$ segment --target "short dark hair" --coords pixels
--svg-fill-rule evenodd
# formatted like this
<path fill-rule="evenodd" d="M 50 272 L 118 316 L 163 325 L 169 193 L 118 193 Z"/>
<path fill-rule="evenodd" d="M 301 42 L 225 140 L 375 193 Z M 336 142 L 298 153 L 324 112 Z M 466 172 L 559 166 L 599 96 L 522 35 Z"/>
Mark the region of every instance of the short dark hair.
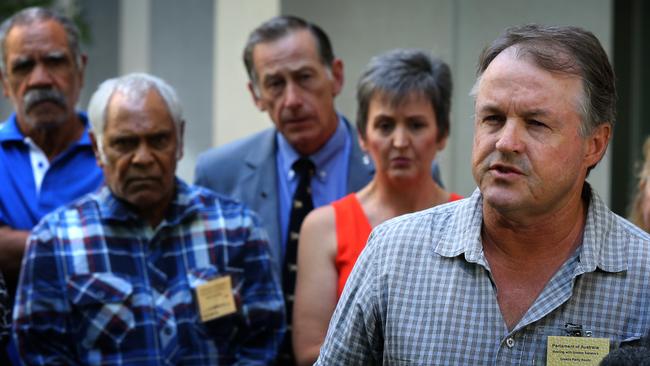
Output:
<path fill-rule="evenodd" d="M 263 23 L 252 31 L 248 38 L 243 54 L 243 60 L 250 80 L 253 84 L 257 84 L 257 77 L 254 66 L 253 57 L 253 49 L 257 44 L 271 42 L 279 39 L 299 30 L 308 30 L 315 39 L 321 63 L 330 69 L 335 57 L 331 43 L 326 33 L 317 25 L 296 16 L 288 15 L 282 16 L 277 16 Z"/>
<path fill-rule="evenodd" d="M 446 63 L 422 50 L 408 49 L 395 49 L 380 55 L 373 57 L 363 72 L 357 86 L 357 128 L 360 135 L 365 138 L 367 124 L 369 104 L 373 96 L 380 94 L 388 98 L 391 104 L 396 105 L 413 93 L 419 94 L 430 102 L 435 114 L 439 141 L 448 136 L 450 128 L 450 118 L 452 83 L 451 71 Z"/>
<path fill-rule="evenodd" d="M 0 25 L 0 72 L 6 73 L 6 53 L 5 44 L 7 35 L 14 26 L 19 25 L 27 25 L 42 21 L 51 20 L 58 22 L 65 30 L 68 42 L 68 46 L 72 53 L 77 67 L 81 67 L 81 50 L 79 30 L 72 20 L 53 9 L 38 7 L 28 7 L 14 14 Z"/>
<path fill-rule="evenodd" d="M 616 350 L 607 355 L 601 362 L 599 366 L 650 366 L 650 350 L 646 347 L 624 347 Z"/>
<path fill-rule="evenodd" d="M 494 59 L 502 52 L 510 47 L 514 47 L 518 57 L 528 57 L 538 66 L 548 71 L 564 73 L 580 77 L 583 85 L 583 93 L 579 112 L 582 116 L 581 133 L 585 136 L 589 135 L 595 127 L 607 123 L 613 127 L 615 121 L 616 101 L 616 93 L 614 73 L 606 53 L 597 38 L 590 32 L 582 28 L 570 26 L 546 26 L 534 24 L 528 24 L 509 28 L 481 53 L 477 70 L 477 86 L 483 73 Z"/>

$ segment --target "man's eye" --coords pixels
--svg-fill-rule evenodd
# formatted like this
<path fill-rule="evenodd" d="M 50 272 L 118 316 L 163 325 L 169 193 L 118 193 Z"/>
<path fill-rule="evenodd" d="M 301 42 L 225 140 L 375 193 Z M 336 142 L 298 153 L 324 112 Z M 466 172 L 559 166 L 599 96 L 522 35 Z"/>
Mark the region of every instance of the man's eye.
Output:
<path fill-rule="evenodd" d="M 283 80 L 279 79 L 274 79 L 267 81 L 265 84 L 268 89 L 273 90 L 277 90 L 281 89 L 284 84 Z"/>
<path fill-rule="evenodd" d="M 121 151 L 129 151 L 135 148 L 137 144 L 136 140 L 130 139 L 117 139 L 112 141 L 110 145 L 115 149 Z"/>
<path fill-rule="evenodd" d="M 63 56 L 50 56 L 46 58 L 45 58 L 44 62 L 47 67 L 52 68 L 63 66 L 67 64 L 67 59 Z"/>
<path fill-rule="evenodd" d="M 505 121 L 505 120 L 506 119 L 499 115 L 488 115 L 484 117 L 483 117 L 482 121 L 485 123 L 490 124 L 500 124 Z"/>
<path fill-rule="evenodd" d="M 35 63 L 33 60 L 27 60 L 23 61 L 17 62 L 13 64 L 11 69 L 13 73 L 20 74 L 25 74 L 27 73 L 34 67 Z"/>
<path fill-rule="evenodd" d="M 546 127 L 548 126 L 544 123 L 537 120 L 528 120 L 527 122 L 530 126 L 537 127 Z"/>
<path fill-rule="evenodd" d="M 167 135 L 158 135 L 151 138 L 150 137 L 150 142 L 151 146 L 157 149 L 163 149 L 167 147 L 170 140 L 169 136 Z"/>

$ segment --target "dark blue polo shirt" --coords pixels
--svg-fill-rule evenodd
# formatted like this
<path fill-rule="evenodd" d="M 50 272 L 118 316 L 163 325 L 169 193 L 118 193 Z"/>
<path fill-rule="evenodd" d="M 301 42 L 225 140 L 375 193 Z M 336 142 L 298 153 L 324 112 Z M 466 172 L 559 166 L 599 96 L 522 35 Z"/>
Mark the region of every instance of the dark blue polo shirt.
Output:
<path fill-rule="evenodd" d="M 83 120 L 86 129 L 80 139 L 52 160 L 42 182 L 39 193 L 35 185 L 30 157 L 30 148 L 18 126 L 15 113 L 11 115 L 8 120 L 0 126 L 0 225 L 6 225 L 14 229 L 25 230 L 31 230 L 43 216 L 60 206 L 76 199 L 87 193 L 94 191 L 103 183 L 103 174 L 96 161 L 88 133 L 88 120 L 85 114 L 79 112 L 79 117 Z"/>

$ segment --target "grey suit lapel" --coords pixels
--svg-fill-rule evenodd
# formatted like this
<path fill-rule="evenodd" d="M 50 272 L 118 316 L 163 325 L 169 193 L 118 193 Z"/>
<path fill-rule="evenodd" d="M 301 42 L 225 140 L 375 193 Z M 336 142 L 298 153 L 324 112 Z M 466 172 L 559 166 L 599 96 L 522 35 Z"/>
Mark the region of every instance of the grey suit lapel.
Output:
<path fill-rule="evenodd" d="M 271 254 L 276 265 L 282 264 L 282 249 L 279 213 L 279 207 L 276 160 L 275 156 L 276 148 L 275 128 L 271 128 L 264 131 L 251 147 L 251 151 L 244 158 L 244 171 L 240 182 L 242 191 L 242 200 L 248 203 L 251 208 L 259 214 L 269 237 Z M 369 159 L 364 159 L 364 154 L 357 141 L 356 130 L 344 117 L 343 119 L 351 137 L 351 146 L 348 169 L 347 188 L 348 193 L 355 192 L 361 189 L 371 180 L 374 173 L 374 167 Z"/>
<path fill-rule="evenodd" d="M 258 213 L 262 219 L 265 228 L 269 237 L 271 254 L 276 264 L 280 263 L 281 255 L 281 237 L 279 228 L 280 224 L 278 210 L 279 205 L 277 183 L 277 173 L 275 155 L 275 129 L 271 128 L 264 133 L 258 141 L 258 145 L 253 147 L 244 160 L 246 173 L 242 177 L 242 187 L 246 187 L 246 196 L 244 201 L 249 203 L 252 209 Z"/>

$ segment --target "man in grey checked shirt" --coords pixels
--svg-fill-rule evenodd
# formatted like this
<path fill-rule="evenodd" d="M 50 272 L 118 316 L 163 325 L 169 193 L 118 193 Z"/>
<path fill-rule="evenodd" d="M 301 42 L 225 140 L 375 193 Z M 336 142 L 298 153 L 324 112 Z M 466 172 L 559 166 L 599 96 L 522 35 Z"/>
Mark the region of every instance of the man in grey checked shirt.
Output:
<path fill-rule="evenodd" d="M 450 364 L 535 365 L 558 360 L 586 359 L 595 364 L 609 350 L 638 341 L 650 326 L 650 236 L 610 211 L 584 179 L 605 153 L 613 128 L 616 96 L 613 71 L 599 42 L 591 33 L 579 28 L 530 25 L 509 29 L 481 54 L 476 82 L 472 93 L 475 98 L 475 130 L 472 171 L 479 188 L 467 199 L 394 219 L 376 229 L 353 271 L 333 317 L 317 365 L 412 365 Z"/>

